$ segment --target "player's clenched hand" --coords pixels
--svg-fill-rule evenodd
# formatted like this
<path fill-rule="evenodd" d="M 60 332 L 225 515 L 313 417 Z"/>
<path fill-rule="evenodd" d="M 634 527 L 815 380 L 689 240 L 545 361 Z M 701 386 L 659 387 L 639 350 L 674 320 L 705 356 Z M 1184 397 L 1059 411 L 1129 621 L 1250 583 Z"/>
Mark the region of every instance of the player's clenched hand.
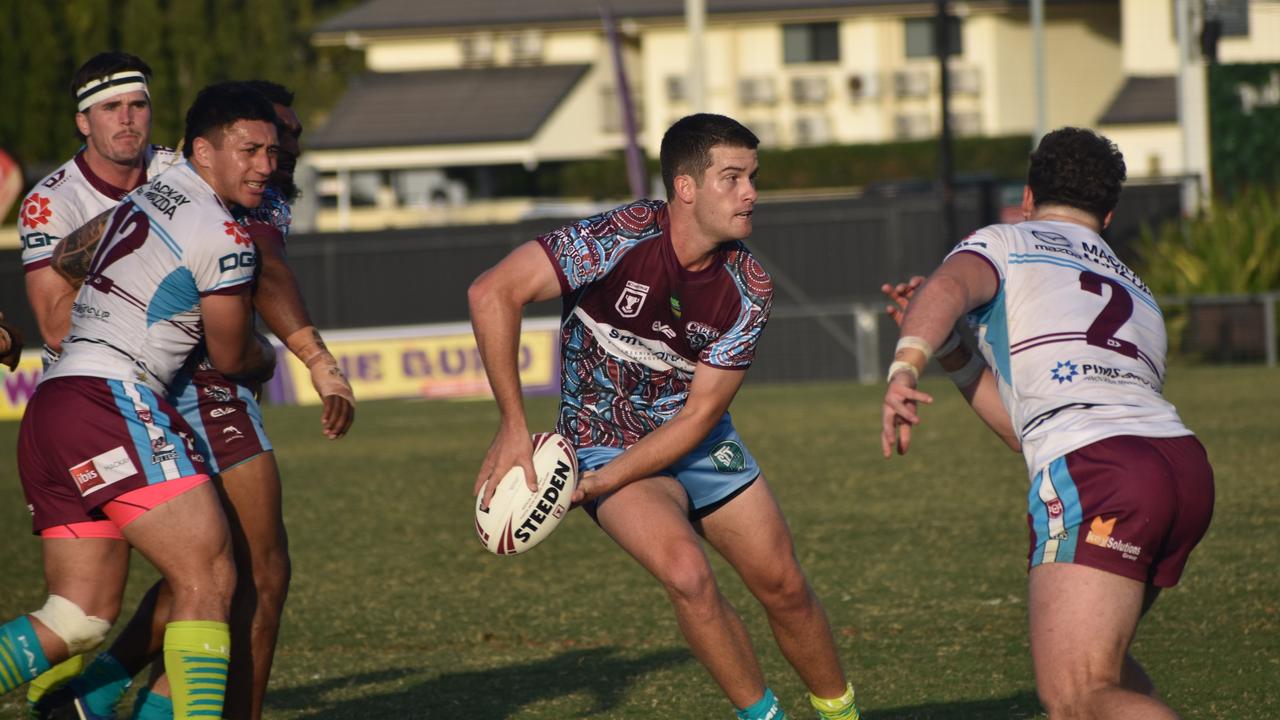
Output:
<path fill-rule="evenodd" d="M 571 497 L 571 507 L 575 507 L 591 500 L 595 500 L 614 489 L 597 471 L 588 471 L 581 474 Z"/>
<path fill-rule="evenodd" d="M 328 439 L 338 439 L 345 435 L 350 428 L 354 420 L 355 413 L 353 401 L 339 394 L 323 396 L 322 431 Z"/>
<path fill-rule="evenodd" d="M 532 439 L 526 426 L 501 426 L 486 454 L 474 485 L 473 495 L 483 495 L 482 507 L 487 508 L 499 482 L 510 469 L 517 466 L 523 468 L 525 481 L 530 491 L 537 492 L 537 476 L 534 470 L 532 459 L 533 452 Z"/>
<path fill-rule="evenodd" d="M 889 458 L 895 446 L 899 455 L 905 454 L 909 448 L 912 427 L 920 422 L 916 411 L 918 403 L 932 404 L 933 400 L 931 396 L 916 389 L 914 380 L 908 372 L 898 372 L 891 380 L 887 389 L 882 408 L 882 425 L 881 444 L 884 457 Z"/>
<path fill-rule="evenodd" d="M 883 284 L 880 290 L 894 303 L 885 307 L 886 311 L 899 327 L 900 326 L 907 307 L 913 294 L 926 279 L 922 276 L 913 276 L 905 283 L 899 283 L 895 285 Z"/>
<path fill-rule="evenodd" d="M 23 346 L 23 339 L 20 332 L 16 326 L 4 320 L 4 316 L 0 312 L 0 365 L 5 365 L 12 371 L 16 370 L 17 365 L 21 357 Z"/>

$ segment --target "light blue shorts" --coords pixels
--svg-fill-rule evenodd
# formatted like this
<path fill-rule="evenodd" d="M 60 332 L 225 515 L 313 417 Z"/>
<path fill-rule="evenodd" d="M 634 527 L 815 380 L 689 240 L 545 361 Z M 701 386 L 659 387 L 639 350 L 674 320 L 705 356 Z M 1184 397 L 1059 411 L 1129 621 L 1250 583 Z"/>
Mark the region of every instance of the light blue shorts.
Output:
<path fill-rule="evenodd" d="M 675 478 L 684 489 L 689 499 L 691 518 L 698 519 L 711 513 L 751 485 L 761 474 L 759 466 L 734 428 L 729 414 L 725 413 L 706 438 L 686 456 L 659 473 Z M 580 471 L 598 470 L 623 452 L 621 448 L 605 447 L 587 447 L 577 449 Z M 590 502 L 588 509 L 593 516 L 600 503 L 608 499 L 609 494 Z"/>

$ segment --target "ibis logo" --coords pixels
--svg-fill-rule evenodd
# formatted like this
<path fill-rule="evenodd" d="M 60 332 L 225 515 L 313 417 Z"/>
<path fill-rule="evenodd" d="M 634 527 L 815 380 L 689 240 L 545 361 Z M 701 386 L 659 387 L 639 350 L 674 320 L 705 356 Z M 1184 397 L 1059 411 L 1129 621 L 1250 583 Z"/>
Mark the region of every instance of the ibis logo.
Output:
<path fill-rule="evenodd" d="M 1121 553 L 1124 558 L 1130 560 L 1135 560 L 1141 553 L 1141 547 L 1112 537 L 1113 530 L 1118 518 L 1113 518 L 1109 521 L 1105 521 L 1098 515 L 1092 522 L 1085 542 Z"/>

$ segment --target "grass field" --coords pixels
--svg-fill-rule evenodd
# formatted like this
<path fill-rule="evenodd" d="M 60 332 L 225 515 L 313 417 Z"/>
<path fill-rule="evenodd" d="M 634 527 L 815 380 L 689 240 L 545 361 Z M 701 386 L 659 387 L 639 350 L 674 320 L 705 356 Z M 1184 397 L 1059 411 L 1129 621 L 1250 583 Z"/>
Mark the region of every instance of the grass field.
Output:
<path fill-rule="evenodd" d="M 681 641 L 663 592 L 580 512 L 572 513 L 551 540 L 527 556 L 500 559 L 484 552 L 472 529 L 470 486 L 497 417 L 492 403 L 382 402 L 362 404 L 353 434 L 337 444 L 321 440 L 314 408 L 268 408 L 266 417 L 284 474 L 295 575 L 267 708 L 269 718 L 322 720 L 416 718 L 729 718 L 732 711 Z M 802 562 L 826 606 L 867 719 L 880 720 L 1038 717 L 1025 630 L 1024 464 L 975 421 L 956 393 L 937 380 L 925 384 L 940 400 L 927 410 L 911 456 L 883 461 L 877 447 L 879 388 L 845 384 L 747 385 L 734 406 L 735 422 L 764 468 L 790 520 Z M 1137 637 L 1135 648 L 1170 702 L 1188 718 L 1265 719 L 1280 717 L 1280 486 L 1280 372 L 1259 368 L 1173 368 L 1168 393 L 1208 448 L 1218 476 L 1214 525 L 1193 558 L 1182 584 L 1164 594 Z M 18 424 L 0 422 L 0 569 L 0 619 L 31 610 L 43 602 L 38 541 L 32 538 L 12 458 Z M 747 620 L 769 681 L 793 717 L 807 717 L 801 684 L 774 647 L 762 613 L 726 566 L 716 561 L 723 589 Z M 131 602 L 155 577 L 145 561 L 136 560 L 129 588 Z M 530 401 L 534 430 L 553 420 L 552 400 Z M 0 700 L 0 718 L 19 718 L 20 691 Z"/>

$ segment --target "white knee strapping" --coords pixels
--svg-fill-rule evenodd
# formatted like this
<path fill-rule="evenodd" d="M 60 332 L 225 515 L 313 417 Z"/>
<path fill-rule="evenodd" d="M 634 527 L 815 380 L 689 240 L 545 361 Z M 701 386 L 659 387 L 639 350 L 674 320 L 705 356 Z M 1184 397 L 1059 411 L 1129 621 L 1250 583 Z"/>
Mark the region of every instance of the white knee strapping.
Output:
<path fill-rule="evenodd" d="M 111 623 L 101 618 L 87 615 L 82 609 L 73 602 L 63 597 L 51 593 L 44 607 L 31 614 L 67 644 L 70 654 L 75 655 L 91 650 L 105 639 L 111 627 Z"/>

